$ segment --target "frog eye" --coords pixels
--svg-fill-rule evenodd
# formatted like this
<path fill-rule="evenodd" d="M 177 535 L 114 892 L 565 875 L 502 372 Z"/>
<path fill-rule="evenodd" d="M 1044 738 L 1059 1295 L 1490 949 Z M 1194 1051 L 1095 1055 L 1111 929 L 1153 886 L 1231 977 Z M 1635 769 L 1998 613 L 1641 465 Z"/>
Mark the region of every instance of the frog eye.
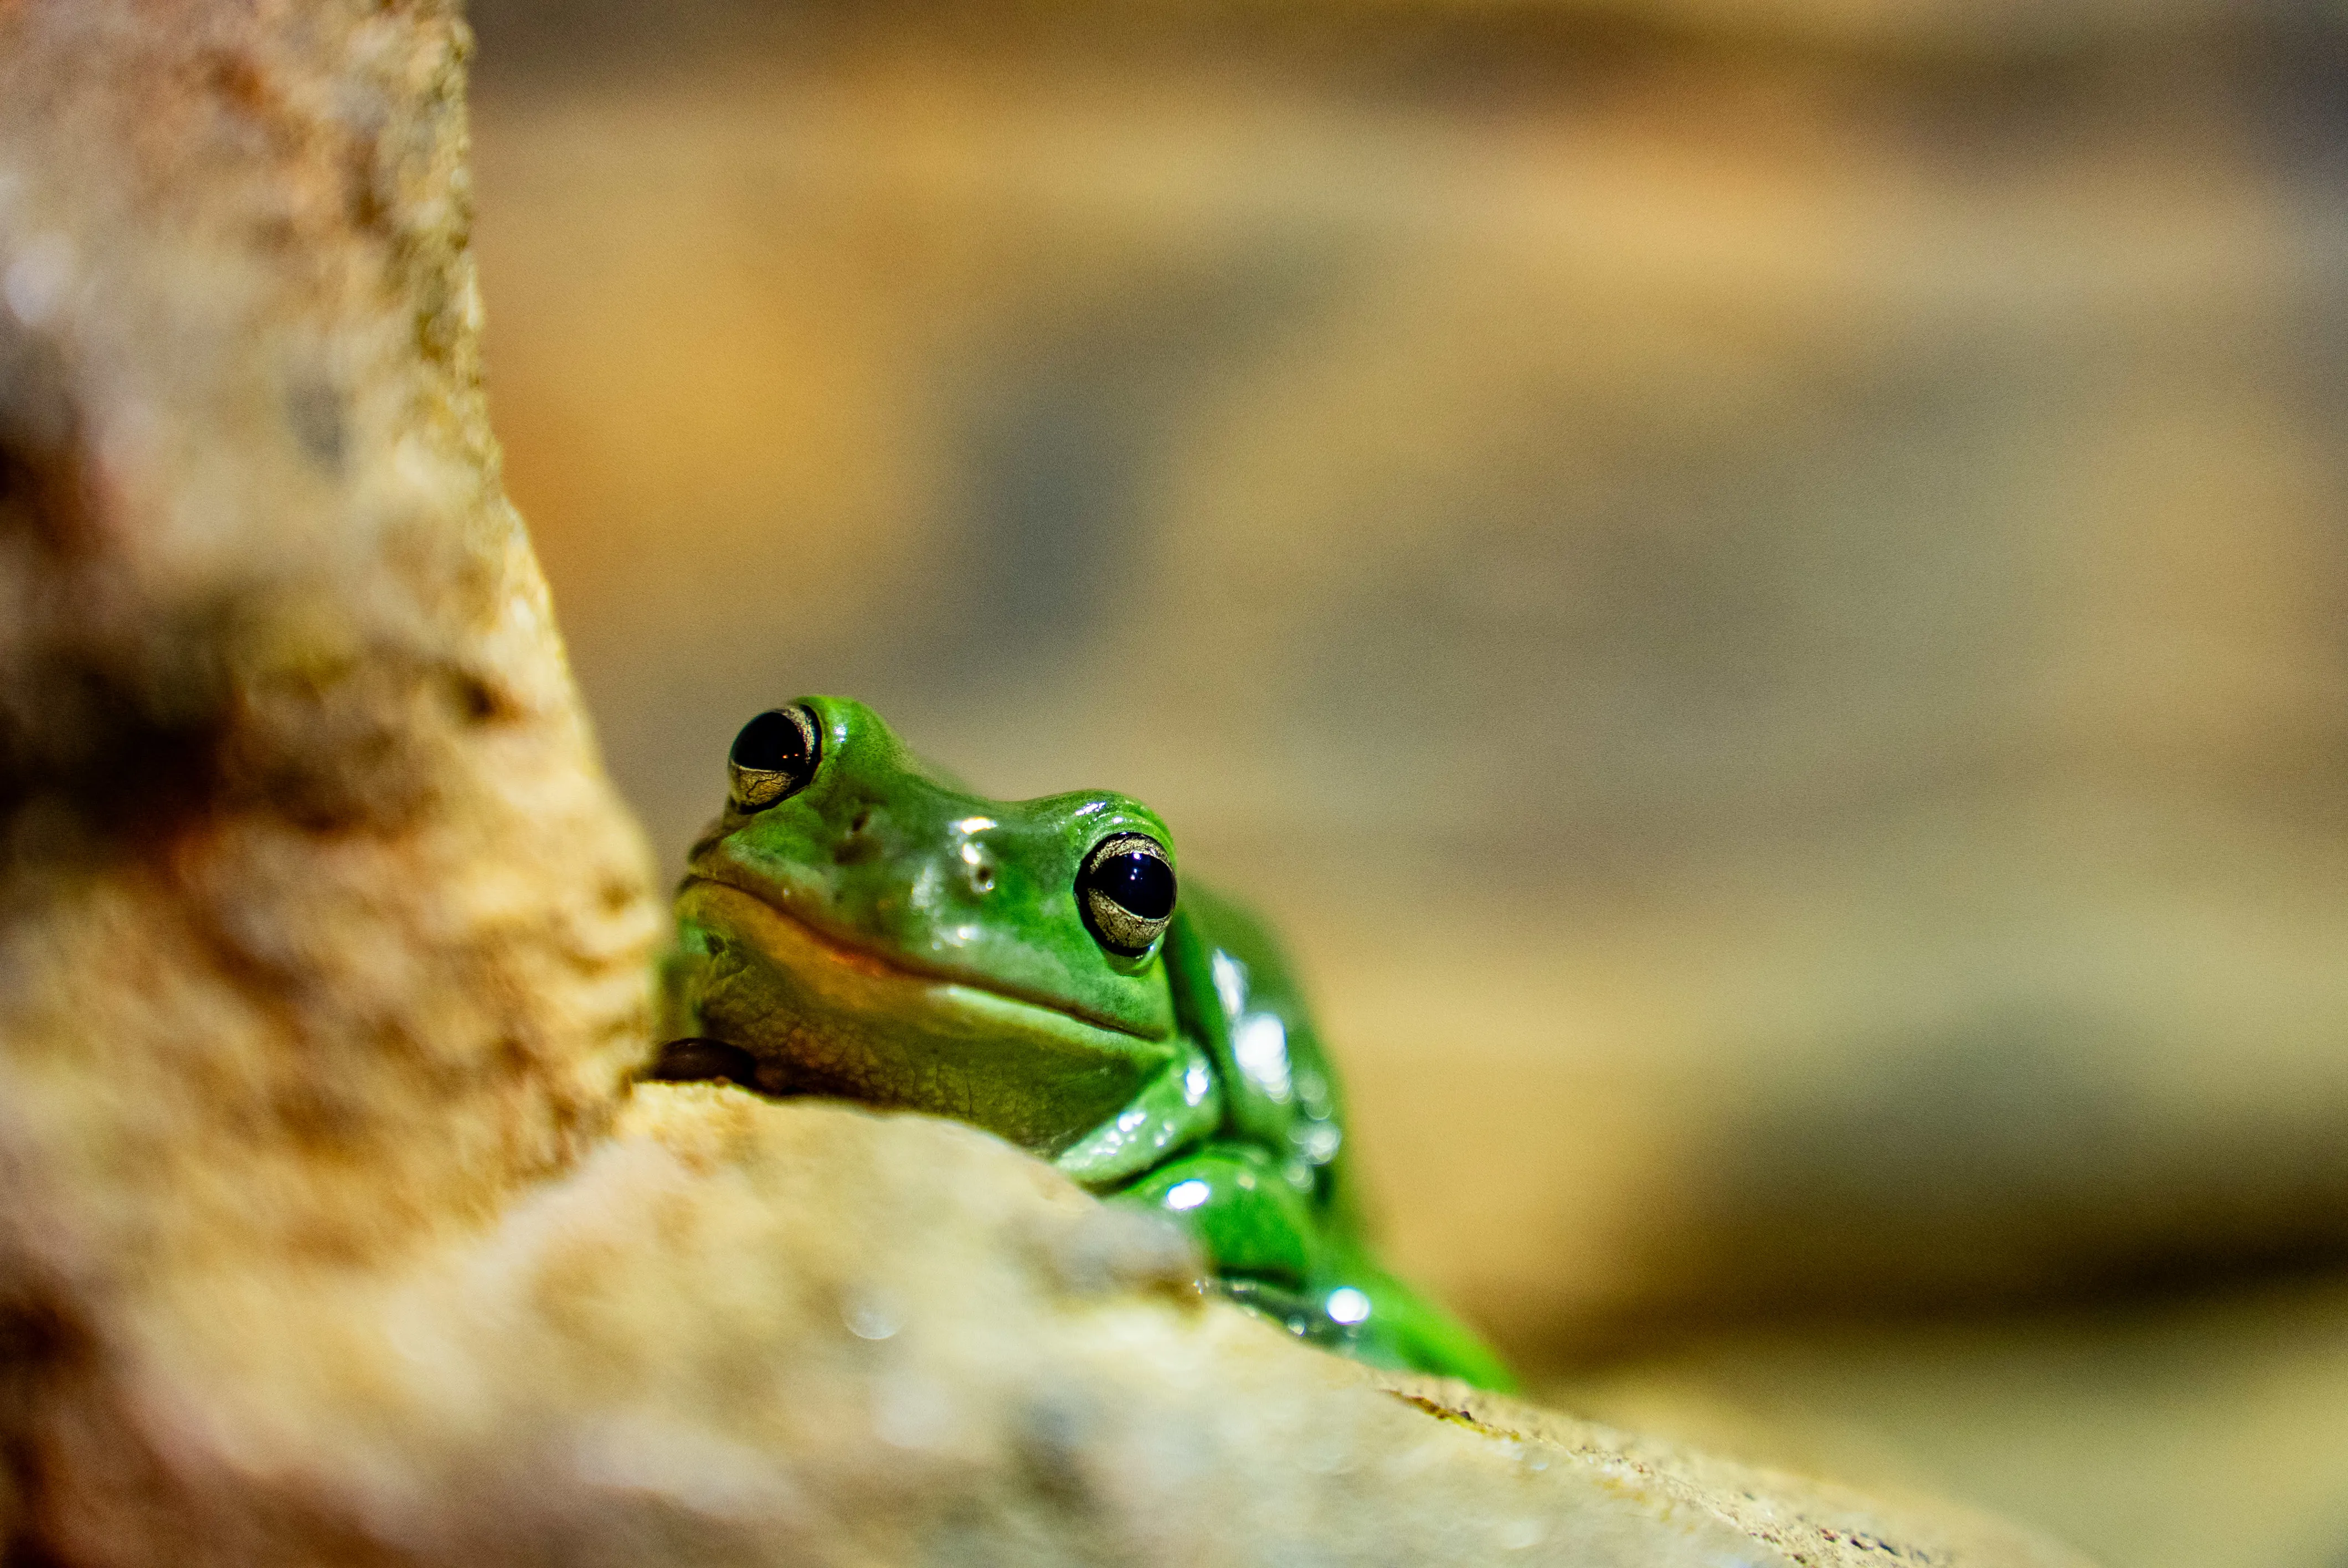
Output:
<path fill-rule="evenodd" d="M 728 758 L 731 803 L 745 813 L 761 810 L 799 791 L 812 779 L 820 755 L 820 732 L 813 714 L 802 704 L 762 712 L 748 722 L 736 736 Z"/>
<path fill-rule="evenodd" d="M 1176 907 L 1177 883 L 1167 849 L 1156 840 L 1142 834 L 1118 834 L 1103 840 L 1088 856 L 1076 881 L 1078 898 L 1086 924 L 1102 946 L 1120 955 L 1136 958 L 1147 950 L 1166 929 Z"/>

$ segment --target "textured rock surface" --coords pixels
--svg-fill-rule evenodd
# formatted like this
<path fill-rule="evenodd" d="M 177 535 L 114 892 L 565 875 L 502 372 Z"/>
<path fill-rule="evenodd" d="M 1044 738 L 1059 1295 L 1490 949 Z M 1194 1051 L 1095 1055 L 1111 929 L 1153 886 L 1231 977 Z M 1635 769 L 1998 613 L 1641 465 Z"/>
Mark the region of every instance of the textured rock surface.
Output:
<path fill-rule="evenodd" d="M 10 1214 L 79 1260 L 96 1248 L 140 1283 L 253 1255 L 369 1261 L 496 1202 L 516 1179 L 559 1165 L 602 1115 L 638 1040 L 655 917 L 644 852 L 595 764 L 520 521 L 502 501 L 479 394 L 458 49 L 447 22 L 345 5 L 254 15 L 240 7 L 38 5 L 0 10 L 0 800 L 7 809 L 0 923 Z"/>
<path fill-rule="evenodd" d="M 1956 1495 L 2049 1531 L 2107 1563 L 2142 1568 L 2338 1568 L 2348 1526 L 2348 1280 L 2335 1276 L 2271 1281 L 2257 1288 L 2139 1297 L 2019 1313 L 1869 1325 L 1795 1321 L 1688 1341 L 1541 1387 L 1543 1402 L 1773 1468 L 1833 1475 L 1854 1485 Z"/>
<path fill-rule="evenodd" d="M 2018 1566 L 2066 1560 L 1997 1527 L 1869 1505 L 1497 1406 L 1449 1411 L 1441 1388 L 1396 1392 L 1196 1293 L 1189 1256 L 1154 1225 L 1110 1214 L 1008 1147 L 952 1124 L 760 1102 L 726 1088 L 626 1088 L 644 1038 L 644 962 L 658 928 L 637 836 L 602 781 L 520 524 L 500 497 L 477 383 L 464 194 L 460 26 L 445 6 L 56 4 L 0 6 L 0 1525 L 12 1563 L 1334 1562 L 1640 1563 L 1908 1561 Z"/>
<path fill-rule="evenodd" d="M 615 1137 L 567 1179 L 520 1203 L 498 1230 L 398 1281 L 293 1282 L 224 1297 L 201 1319 L 180 1314 L 147 1341 L 140 1404 L 165 1411 L 178 1476 L 209 1519 L 233 1518 L 249 1532 L 222 1560 L 314 1542 L 323 1521 L 409 1557 L 599 1563 L 1541 1563 L 1595 1565 L 1921 1563 L 2053 1568 L 2080 1561 L 2004 1527 L 1925 1505 L 1889 1506 L 1431 1382 L 1398 1382 L 1299 1347 L 1269 1325 L 1198 1295 L 1184 1244 L 1152 1221 L 1103 1208 L 1035 1162 L 959 1124 L 762 1101 L 729 1086 L 644 1089 Z"/>

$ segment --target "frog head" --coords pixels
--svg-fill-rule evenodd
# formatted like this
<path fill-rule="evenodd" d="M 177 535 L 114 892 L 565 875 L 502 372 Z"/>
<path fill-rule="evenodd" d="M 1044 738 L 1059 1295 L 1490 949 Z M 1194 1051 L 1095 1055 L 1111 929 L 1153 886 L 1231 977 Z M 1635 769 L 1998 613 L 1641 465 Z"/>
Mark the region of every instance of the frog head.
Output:
<path fill-rule="evenodd" d="M 692 850 L 678 901 L 679 946 L 664 978 L 669 1059 L 697 1058 L 770 1092 L 826 1094 L 958 1116 L 1048 1155 L 1108 1118 L 1180 1050 L 1161 948 L 1177 893 L 1171 836 L 1158 815 L 1128 796 L 1093 790 L 1008 803 L 980 797 L 912 756 L 875 712 L 855 701 L 813 696 L 752 718 L 733 742 L 725 811 Z"/>

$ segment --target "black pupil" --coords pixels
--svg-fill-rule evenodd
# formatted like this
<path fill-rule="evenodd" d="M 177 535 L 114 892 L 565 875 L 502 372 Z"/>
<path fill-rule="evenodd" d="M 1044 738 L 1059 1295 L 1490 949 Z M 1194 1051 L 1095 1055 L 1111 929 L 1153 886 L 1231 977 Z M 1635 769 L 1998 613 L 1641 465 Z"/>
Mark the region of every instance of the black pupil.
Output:
<path fill-rule="evenodd" d="M 1176 903 L 1176 882 L 1172 872 L 1164 861 L 1141 851 L 1128 851 L 1106 856 L 1096 864 L 1091 878 L 1091 886 L 1141 920 L 1161 920 L 1170 916 Z"/>
<path fill-rule="evenodd" d="M 757 771 L 793 774 L 804 771 L 808 762 L 808 741 L 798 723 L 782 711 L 770 711 L 756 716 L 738 733 L 731 750 L 731 760 L 740 767 Z"/>

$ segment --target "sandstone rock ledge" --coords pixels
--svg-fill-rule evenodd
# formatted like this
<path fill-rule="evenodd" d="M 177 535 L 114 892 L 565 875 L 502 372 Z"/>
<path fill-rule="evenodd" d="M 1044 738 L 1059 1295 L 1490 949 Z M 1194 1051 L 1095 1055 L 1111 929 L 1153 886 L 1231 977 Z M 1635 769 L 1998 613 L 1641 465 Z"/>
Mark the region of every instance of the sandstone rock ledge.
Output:
<path fill-rule="evenodd" d="M 1928 1508 L 1897 1508 L 1653 1444 L 1436 1381 L 1384 1379 L 1199 1294 L 1185 1243 L 1155 1222 L 1107 1209 L 997 1140 L 946 1122 L 766 1102 L 727 1086 L 641 1088 L 615 1132 L 568 1176 L 519 1200 L 497 1226 L 398 1273 L 291 1271 L 210 1282 L 122 1325 L 110 1397 L 53 1413 L 40 1432 L 40 1539 L 68 1560 L 689 1563 L 1187 1563 L 1930 1564 L 1943 1568 L 2052 1568 L 2078 1561 L 1996 1525 Z"/>
<path fill-rule="evenodd" d="M 0 1549 L 11 1563 L 1679 1563 L 1895 1562 L 2011 1568 L 2067 1560 L 1997 1527 L 1875 1507 L 1431 1386 L 1395 1388 L 1198 1295 L 1188 1254 L 1154 1223 L 1110 1213 L 1007 1146 L 951 1124 L 628 1081 L 646 1052 L 648 964 L 663 923 L 639 838 L 601 774 L 525 534 L 500 493 L 480 390 L 466 205 L 461 22 L 434 0 L 0 0 Z"/>
<path fill-rule="evenodd" d="M 1945 1568 L 2053 1568 L 2079 1561 L 1997 1525 L 1925 1507 L 1899 1508 L 1694 1455 L 1429 1379 L 1391 1379 L 1313 1350 L 1197 1290 L 1186 1243 L 1156 1222 L 1107 1208 L 996 1140 L 953 1123 L 818 1104 L 776 1104 L 726 1086 L 640 1088 L 615 1134 L 569 1177 L 520 1201 L 499 1226 L 399 1280 L 228 1297 L 149 1340 L 149 1364 L 172 1369 L 140 1402 L 176 1412 L 170 1448 L 199 1460 L 185 1480 L 223 1512 L 267 1495 L 272 1513 L 336 1522 L 408 1560 L 613 1563 L 1540 1563 L 1604 1565 L 1927 1564 Z"/>

